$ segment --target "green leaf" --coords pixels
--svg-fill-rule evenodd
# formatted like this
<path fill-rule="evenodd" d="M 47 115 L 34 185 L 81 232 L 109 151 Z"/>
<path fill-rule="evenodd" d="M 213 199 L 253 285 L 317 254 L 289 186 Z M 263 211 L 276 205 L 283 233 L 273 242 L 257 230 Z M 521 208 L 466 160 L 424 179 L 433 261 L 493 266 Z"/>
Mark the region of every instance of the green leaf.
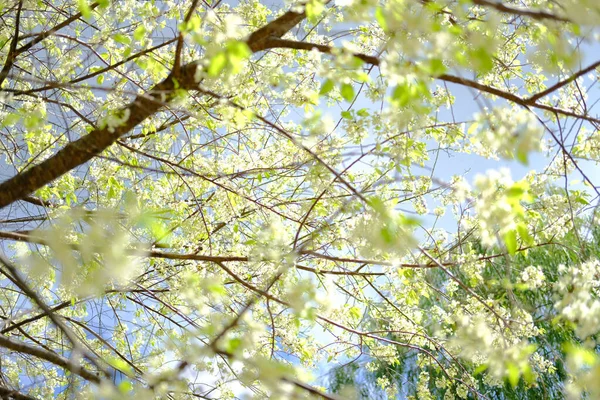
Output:
<path fill-rule="evenodd" d="M 517 149 L 517 151 L 515 155 L 517 160 L 522 164 L 527 166 L 528 164 L 528 154 L 527 152 L 520 149 Z"/>
<path fill-rule="evenodd" d="M 598 363 L 598 355 L 594 351 L 581 347 L 575 345 L 571 343 L 565 343 L 563 346 L 563 350 L 578 364 L 583 366 L 590 367 Z"/>
<path fill-rule="evenodd" d="M 467 133 L 468 135 L 472 135 L 478 128 L 479 127 L 479 123 L 475 122 L 468 128 Z"/>
<path fill-rule="evenodd" d="M 409 305 L 417 305 L 419 302 L 419 296 L 415 290 L 410 290 L 408 293 L 406 300 Z"/>
<path fill-rule="evenodd" d="M 102 84 L 104 81 L 104 75 L 101 74 L 96 77 L 96 81 L 98 85 L 102 85 Z"/>
<path fill-rule="evenodd" d="M 513 388 L 517 386 L 519 381 L 520 375 L 520 371 L 518 367 L 518 366 L 513 363 L 508 363 L 507 366 L 507 377 L 508 381 L 511 385 Z"/>
<path fill-rule="evenodd" d="M 522 222 L 521 222 L 517 224 L 517 231 L 520 237 L 523 241 L 525 243 L 528 245 L 532 245 L 534 243 L 534 239 L 529 233 L 529 231 L 526 224 Z"/>
<path fill-rule="evenodd" d="M 126 361 L 121 358 L 113 357 L 111 357 L 107 359 L 108 363 L 116 369 L 124 373 L 129 376 L 133 375 L 133 371 L 131 367 Z"/>
<path fill-rule="evenodd" d="M 343 111 L 342 110 L 341 115 L 343 119 L 351 120 L 353 117 L 352 118 L 352 113 L 349 111 Z"/>
<path fill-rule="evenodd" d="M 439 76 L 445 73 L 447 69 L 446 68 L 441 59 L 434 58 L 434 59 L 429 60 L 429 65 L 428 63 L 427 71 L 430 75 L 434 77 Z"/>
<path fill-rule="evenodd" d="M 379 197 L 371 197 L 369 200 L 369 205 L 378 213 L 383 215 L 387 214 L 387 207 L 384 201 Z"/>
<path fill-rule="evenodd" d="M 140 41 L 144 36 L 146 34 L 146 30 L 144 26 L 142 24 L 135 29 L 133 36 L 136 41 Z"/>
<path fill-rule="evenodd" d="M 133 390 L 133 386 L 131 382 L 126 380 L 124 380 L 119 383 L 118 388 L 120 392 L 125 394 L 130 392 Z"/>
<path fill-rule="evenodd" d="M 413 102 L 416 104 L 422 103 L 423 100 L 431 97 L 428 86 L 421 80 L 414 82 L 404 82 L 397 85 L 392 94 L 392 103 L 397 107 L 403 107 L 410 106 Z"/>
<path fill-rule="evenodd" d="M 117 42 L 122 44 L 126 44 L 127 45 L 131 43 L 131 39 L 123 34 L 118 33 L 114 35 L 113 34 L 113 39 Z"/>
<path fill-rule="evenodd" d="M 230 353 L 234 353 L 241 345 L 242 344 L 242 340 L 238 337 L 234 337 L 234 338 L 229 339 L 224 345 L 225 350 Z"/>
<path fill-rule="evenodd" d="M 483 74 L 488 72 L 493 69 L 493 61 L 492 57 L 488 51 L 485 47 L 479 47 L 471 52 L 471 57 L 477 67 L 478 71 Z"/>
<path fill-rule="evenodd" d="M 319 94 L 320 95 L 325 95 L 329 93 L 334 88 L 334 84 L 332 80 L 328 79 L 322 84 Z"/>
<path fill-rule="evenodd" d="M 488 369 L 488 365 L 486 364 L 482 364 L 475 369 L 473 373 L 474 376 L 478 375 L 484 372 Z"/>
<path fill-rule="evenodd" d="M 533 384 L 536 380 L 536 376 L 533 372 L 531 366 L 528 364 L 523 367 L 522 368 L 522 374 L 525 381 L 529 384 Z"/>
<path fill-rule="evenodd" d="M 318 17 L 321 15 L 325 8 L 324 4 L 323 4 L 322 0 L 311 0 L 306 4 L 305 9 L 306 15 L 308 20 L 313 23 L 317 21 Z"/>
<path fill-rule="evenodd" d="M 212 283 L 208 285 L 207 285 L 206 289 L 211 293 L 216 295 L 223 296 L 227 294 L 227 292 L 223 284 L 217 283 Z"/>
<path fill-rule="evenodd" d="M 78 0 L 78 8 L 80 12 L 85 19 L 89 19 L 91 16 L 92 9 L 90 7 L 87 1 L 85 0 Z"/>
<path fill-rule="evenodd" d="M 357 320 L 360 318 L 361 314 L 361 309 L 358 307 L 354 306 L 349 309 L 349 314 L 353 319 Z"/>
<path fill-rule="evenodd" d="M 353 86 L 350 84 L 345 83 L 341 85 L 340 92 L 342 96 L 346 101 L 350 102 L 354 100 L 355 95 Z"/>
<path fill-rule="evenodd" d="M 220 52 L 214 56 L 210 59 L 209 66 L 207 72 L 209 76 L 214 77 L 218 75 L 226 67 L 227 61 L 227 57 L 224 52 Z"/>
<path fill-rule="evenodd" d="M 234 40 L 236 41 L 231 41 L 227 44 L 226 48 L 229 55 L 238 59 L 244 59 L 249 57 L 252 53 L 246 42 L 240 41 Z"/>
<path fill-rule="evenodd" d="M 515 182 L 506 192 L 507 197 L 518 200 L 522 198 L 524 194 L 528 191 L 529 187 L 529 184 L 525 181 L 518 181 L 520 182 Z"/>
<path fill-rule="evenodd" d="M 355 77 L 356 80 L 361 83 L 365 83 L 370 81 L 370 77 L 367 72 L 361 71 L 357 71 Z"/>
<path fill-rule="evenodd" d="M 576 197 L 575 200 L 577 202 L 584 205 L 588 205 L 590 204 L 585 198 L 581 197 Z"/>
<path fill-rule="evenodd" d="M 509 230 L 504 236 L 504 240 L 507 250 L 509 254 L 513 255 L 515 254 L 518 247 L 517 244 L 517 232 L 514 230 Z"/>
<path fill-rule="evenodd" d="M 364 65 L 365 63 L 365 61 L 358 57 L 354 56 L 352 57 L 351 68 L 353 69 L 357 69 Z M 361 81 L 364 81 L 369 78 L 365 78 L 366 75 L 367 77 L 369 76 L 363 73 L 363 75 Z"/>
<path fill-rule="evenodd" d="M 12 113 L 5 116 L 2 121 L 2 126 L 9 127 L 10 127 L 16 124 L 21 118 L 22 117 L 18 114 L 16 113 Z"/>
<path fill-rule="evenodd" d="M 375 17 L 377 21 L 383 30 L 386 31 L 388 27 L 385 17 L 384 12 L 382 7 L 377 7 L 375 10 Z"/>

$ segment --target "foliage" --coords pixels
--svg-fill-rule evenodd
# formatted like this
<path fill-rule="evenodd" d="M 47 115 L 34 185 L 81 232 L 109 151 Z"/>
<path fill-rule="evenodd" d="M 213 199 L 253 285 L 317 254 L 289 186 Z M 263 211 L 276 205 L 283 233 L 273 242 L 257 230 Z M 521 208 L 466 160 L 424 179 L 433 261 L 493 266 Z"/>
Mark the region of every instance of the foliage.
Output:
<path fill-rule="evenodd" d="M 295 2 L 196 0 L 0 0 L 0 155 L 4 180 L 0 185 L 0 318 L 0 397 L 31 398 L 335 398 L 316 373 L 334 368 L 330 387 L 344 397 L 511 398 L 600 396 L 600 361 L 596 349 L 600 324 L 597 166 L 600 156 L 596 86 L 600 61 L 593 60 L 600 32 L 600 7 L 596 0 L 308 0 Z M 343 387 L 356 376 L 372 385 L 357 389 Z"/>
<path fill-rule="evenodd" d="M 564 382 L 568 376 L 567 365 L 574 349 L 572 345 L 581 346 L 582 342 L 576 334 L 577 325 L 565 324 L 560 311 L 547 305 L 562 301 L 556 295 L 556 288 L 564 277 L 561 273 L 561 266 L 578 265 L 600 254 L 600 229 L 595 227 L 589 240 L 580 247 L 577 237 L 573 232 L 564 236 L 562 243 L 533 248 L 511 259 L 501 257 L 490 260 L 482 272 L 483 281 L 492 283 L 481 291 L 486 297 L 497 299 L 501 304 L 512 303 L 530 312 L 534 324 L 540 332 L 538 336 L 530 338 L 530 343 L 535 345 L 536 352 L 551 362 L 551 373 L 538 373 L 532 385 L 523 380 L 512 384 L 508 381 L 501 385 L 491 384 L 483 372 L 489 366 L 482 364 L 463 362 L 462 366 L 474 375 L 480 389 L 490 399 L 525 399 L 558 398 L 563 396 Z M 405 395 L 416 396 L 419 380 L 424 373 L 430 378 L 427 389 L 434 397 L 443 398 L 448 391 L 444 374 L 434 366 L 421 367 L 415 360 L 414 354 L 397 347 L 397 357 L 392 364 L 380 359 L 368 357 L 356 363 L 346 364 L 333 369 L 329 377 L 328 387 L 334 392 L 339 392 L 349 385 L 371 390 L 361 392 L 361 398 L 385 397 L 385 385 L 397 384 Z M 363 322 L 364 326 L 373 329 L 386 329 L 382 320 L 372 319 Z M 508 266 L 510 273 L 510 290 L 507 297 L 506 286 L 499 285 Z M 431 300 L 423 308 L 445 307 L 445 302 Z M 485 248 L 479 243 L 474 243 L 481 257 L 486 257 Z M 434 331 L 440 328 L 430 323 L 430 328 L 425 331 Z M 468 280 L 468 274 L 458 274 L 462 280 Z M 392 333 L 388 337 L 393 340 L 402 340 Z M 450 365 L 447 359 L 443 364 Z M 437 279 L 430 276 L 430 281 Z"/>

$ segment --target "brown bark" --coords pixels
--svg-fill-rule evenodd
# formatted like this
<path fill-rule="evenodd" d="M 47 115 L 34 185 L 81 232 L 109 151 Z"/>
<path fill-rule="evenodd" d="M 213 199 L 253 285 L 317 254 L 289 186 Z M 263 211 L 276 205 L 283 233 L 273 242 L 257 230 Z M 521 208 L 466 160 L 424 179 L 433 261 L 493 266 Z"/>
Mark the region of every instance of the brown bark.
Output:
<path fill-rule="evenodd" d="M 193 78 L 199 63 L 193 62 L 179 67 L 176 76 L 170 75 L 146 93 L 139 96 L 132 102 L 118 112 L 129 112 L 129 118 L 123 125 L 116 128 L 112 131 L 106 128 L 99 128 L 71 143 L 46 160 L 20 173 L 0 184 L 0 209 L 16 201 L 21 200 L 64 174 L 89 161 L 94 157 L 100 154 L 120 138 L 132 130 L 143 121 L 157 112 L 167 103 L 172 100 L 176 92 L 175 78 L 181 87 L 188 89 L 198 87 Z M 268 38 L 280 38 L 305 18 L 305 14 L 289 11 L 278 18 L 257 30 L 248 37 L 247 44 L 254 53 L 265 49 Z"/>

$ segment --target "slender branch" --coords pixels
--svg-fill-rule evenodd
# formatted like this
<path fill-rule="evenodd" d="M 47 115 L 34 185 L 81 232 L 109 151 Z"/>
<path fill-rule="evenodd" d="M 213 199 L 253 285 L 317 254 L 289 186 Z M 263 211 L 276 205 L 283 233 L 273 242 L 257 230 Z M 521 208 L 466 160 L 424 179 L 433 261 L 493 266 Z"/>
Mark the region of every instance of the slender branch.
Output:
<path fill-rule="evenodd" d="M 15 21 L 15 30 L 14 35 L 11 42 L 5 63 L 0 73 L 0 88 L 8 75 L 9 72 L 13 65 L 16 58 L 18 54 L 16 48 L 18 41 L 20 21 L 20 17 L 22 8 L 23 0 L 20 0 L 17 6 L 17 9 Z"/>
<path fill-rule="evenodd" d="M 535 20 L 550 20 L 562 22 L 570 22 L 569 20 L 563 17 L 553 14 L 542 11 L 533 11 L 525 9 L 515 8 L 507 6 L 502 3 L 493 1 L 485 0 L 471 0 L 474 4 L 489 7 L 501 12 L 509 14 L 521 16 L 525 16 L 531 18 Z"/>
<path fill-rule="evenodd" d="M 138 96 L 135 100 L 125 107 L 117 111 L 117 115 L 128 116 L 127 120 L 120 126 L 113 128 L 107 127 L 96 129 L 77 140 L 70 143 L 51 157 L 25 171 L 21 172 L 0 184 L 0 208 L 3 208 L 41 188 L 71 170 L 89 161 L 100 154 L 120 138 L 131 131 L 142 122 L 160 110 L 163 106 L 174 98 L 177 91 L 172 73 L 164 80 L 156 85 L 146 93 Z M 264 48 L 265 39 L 271 36 L 282 36 L 305 18 L 305 14 L 292 11 L 288 11 L 278 18 L 251 34 L 247 41 L 248 46 L 255 52 Z M 182 66 L 177 77 L 180 87 L 196 87 L 195 74 L 200 62 L 192 62 Z"/>
<path fill-rule="evenodd" d="M 54 324 L 67 338 L 73 347 L 73 352 L 79 352 L 85 356 L 85 357 L 108 377 L 111 376 L 109 372 L 101 368 L 94 356 L 85 350 L 76 336 L 53 312 L 48 306 L 34 290 L 30 288 L 17 269 L 11 262 L 2 255 L 0 255 L 0 263 L 4 265 L 9 272 L 9 274 L 3 273 L 28 297 L 49 317 Z"/>
<path fill-rule="evenodd" d="M 334 47 L 326 45 L 283 39 L 271 37 L 265 41 L 265 49 L 280 48 L 286 48 L 309 51 L 313 49 L 316 49 L 323 53 L 331 54 L 335 51 Z M 364 61 L 369 64 L 376 66 L 380 66 L 380 61 L 378 57 L 367 55 L 360 53 L 354 53 L 354 56 Z"/>
<path fill-rule="evenodd" d="M 442 74 L 434 77 L 433 78 L 448 82 L 457 84 L 475 89 L 485 93 L 491 94 L 525 107 L 527 106 L 547 111 L 569 117 L 581 119 L 595 123 L 600 123 L 600 119 L 543 104 L 538 103 L 535 101 L 551 92 L 548 89 L 527 99 L 521 97 L 503 90 L 482 84 L 476 81 L 447 74 Z M 327 54 L 332 54 L 336 49 L 330 46 L 275 38 L 269 38 L 265 43 L 266 48 L 284 48 L 300 50 L 307 50 L 316 49 Z M 555 90 L 571 82 L 581 75 L 592 70 L 600 65 L 600 61 L 564 81 L 560 82 L 552 87 Z M 380 64 L 379 58 L 372 56 L 359 53 L 355 53 L 354 56 L 368 63 L 376 66 Z"/>
<path fill-rule="evenodd" d="M 67 26 L 82 17 L 82 13 L 78 12 L 52 28 L 50 30 L 39 33 L 36 37 L 26 44 L 15 51 L 17 56 L 28 50 L 35 45 L 51 35 L 55 32 Z M 88 6 L 92 10 L 99 6 L 98 1 L 93 3 Z"/>
<path fill-rule="evenodd" d="M 294 253 L 300 256 L 311 256 L 315 258 L 322 259 L 339 263 L 348 263 L 359 264 L 363 267 L 367 265 L 390 266 L 395 266 L 403 268 L 423 269 L 438 268 L 438 263 L 434 262 L 425 264 L 407 263 L 395 263 L 385 260 L 366 259 L 334 256 L 310 250 L 303 249 Z M 196 253 L 177 253 L 158 250 L 152 250 L 143 254 L 151 258 L 169 259 L 176 260 L 189 260 L 220 263 L 227 262 L 249 262 L 250 258 L 238 255 L 222 256 L 203 255 Z M 48 245 L 47 241 L 43 238 L 29 233 L 18 232 L 0 231 L 0 238 L 44 245 Z M 368 276 L 378 276 L 385 275 L 385 273 L 372 272 L 348 271 L 320 270 L 304 266 L 297 265 L 296 268 L 317 274 L 347 275 Z M 526 251 L 532 248 L 548 245 L 553 243 L 542 243 L 531 246 L 521 247 L 516 250 L 518 252 Z M 488 260 L 503 256 L 503 254 L 492 254 L 494 255 L 482 256 L 479 260 Z M 449 263 L 439 263 L 444 267 L 457 265 L 454 263 Z M 140 256 L 139 249 L 130 249 L 136 256 Z M 72 249 L 77 250 L 78 244 L 69 244 Z M 145 248 L 149 245 L 142 245 L 141 248 Z"/>
<path fill-rule="evenodd" d="M 563 80 L 558 82 L 545 90 L 536 94 L 532 96 L 525 101 L 529 102 L 534 102 L 543 97 L 549 94 L 554 92 L 564 86 L 574 81 L 585 74 L 594 70 L 600 66 L 600 61 L 597 61 L 589 66 L 575 73 L 567 78 Z"/>
<path fill-rule="evenodd" d="M 31 196 L 27 196 L 22 199 L 22 200 L 28 203 L 42 207 L 51 207 L 53 203 Z"/>
<path fill-rule="evenodd" d="M 5 387 L 0 386 L 0 398 L 3 399 L 25 400 L 37 400 L 36 398 L 26 395 L 15 390 L 9 389 Z"/>
<path fill-rule="evenodd" d="M 476 293 L 453 274 L 423 248 L 419 247 L 419 249 L 422 253 L 424 255 L 434 263 L 447 275 L 453 280 L 467 292 L 477 299 L 481 304 L 495 315 L 498 320 L 502 321 L 506 325 L 508 325 L 507 321 L 505 318 L 498 314 L 496 310 L 491 306 L 480 296 Z"/>
<path fill-rule="evenodd" d="M 89 381 L 96 383 L 100 383 L 100 377 L 96 374 L 79 366 L 75 365 L 67 359 L 55 353 L 42 348 L 32 346 L 24 342 L 15 340 L 4 335 L 0 335 L 0 346 L 16 352 L 28 354 L 51 363 L 67 370 Z"/>
<path fill-rule="evenodd" d="M 0 334 L 5 334 L 15 329 L 22 327 L 22 326 L 40 319 L 48 315 L 45 311 L 40 313 L 33 316 L 20 321 L 11 325 L 9 325 L 0 331 Z M 63 309 L 71 305 L 71 301 L 65 301 L 58 304 L 50 309 L 51 312 L 54 313 Z"/>
<path fill-rule="evenodd" d="M 314 397 L 321 398 L 327 400 L 341 400 L 341 398 L 335 395 L 323 392 L 317 388 L 305 383 L 298 380 L 292 377 L 283 376 L 280 379 L 285 382 L 289 383 L 309 393 Z M 219 349 L 214 349 L 215 354 L 227 357 L 229 359 L 235 359 L 234 353 Z M 252 360 L 244 360 L 248 363 L 252 363 Z"/>
<path fill-rule="evenodd" d="M 174 62 L 172 70 L 173 75 L 176 77 L 179 75 L 181 63 L 181 57 L 183 49 L 184 41 L 184 37 L 183 32 L 180 32 L 177 39 L 177 43 L 175 53 Z M 189 9 L 184 18 L 184 23 L 187 24 L 190 20 L 198 4 L 198 0 L 193 0 L 191 5 Z"/>

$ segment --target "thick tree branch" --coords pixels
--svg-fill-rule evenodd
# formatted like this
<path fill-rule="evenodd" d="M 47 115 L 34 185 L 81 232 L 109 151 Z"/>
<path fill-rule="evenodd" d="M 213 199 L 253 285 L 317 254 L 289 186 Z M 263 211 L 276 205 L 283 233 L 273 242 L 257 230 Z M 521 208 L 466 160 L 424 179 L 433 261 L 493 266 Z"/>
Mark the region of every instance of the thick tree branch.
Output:
<path fill-rule="evenodd" d="M 139 96 L 131 103 L 119 112 L 129 114 L 127 121 L 122 125 L 113 129 L 106 127 L 95 130 L 75 141 L 70 143 L 53 156 L 39 164 L 27 170 L 0 184 L 0 208 L 4 207 L 17 200 L 21 199 L 78 166 L 83 164 L 102 152 L 118 139 L 161 108 L 163 104 L 162 97 L 167 101 L 171 99 L 174 91 L 174 86 L 171 76 L 164 81 L 155 86 L 148 94 Z M 188 71 L 197 69 L 195 64 L 186 66 Z"/>
<path fill-rule="evenodd" d="M 16 201 L 21 199 L 73 169 L 87 162 L 101 153 L 115 142 L 142 122 L 160 110 L 164 104 L 173 99 L 176 89 L 173 76 L 169 75 L 166 79 L 156 85 L 147 93 L 139 96 L 131 103 L 117 112 L 118 115 L 129 115 L 125 123 L 113 129 L 107 127 L 97 129 L 64 147 L 51 157 L 27 170 L 0 184 L 0 209 Z M 289 11 L 278 18 L 251 34 L 247 41 L 248 46 L 255 52 L 264 49 L 266 39 L 272 36 L 281 37 L 305 18 L 305 14 Z M 180 87 L 192 88 L 197 86 L 194 77 L 199 64 L 194 62 L 182 66 L 178 72 L 177 80 Z"/>
<path fill-rule="evenodd" d="M 5 387 L 0 387 L 0 399 L 4 399 L 25 400 L 37 400 L 36 398 L 23 394 L 15 390 L 12 390 Z"/>

